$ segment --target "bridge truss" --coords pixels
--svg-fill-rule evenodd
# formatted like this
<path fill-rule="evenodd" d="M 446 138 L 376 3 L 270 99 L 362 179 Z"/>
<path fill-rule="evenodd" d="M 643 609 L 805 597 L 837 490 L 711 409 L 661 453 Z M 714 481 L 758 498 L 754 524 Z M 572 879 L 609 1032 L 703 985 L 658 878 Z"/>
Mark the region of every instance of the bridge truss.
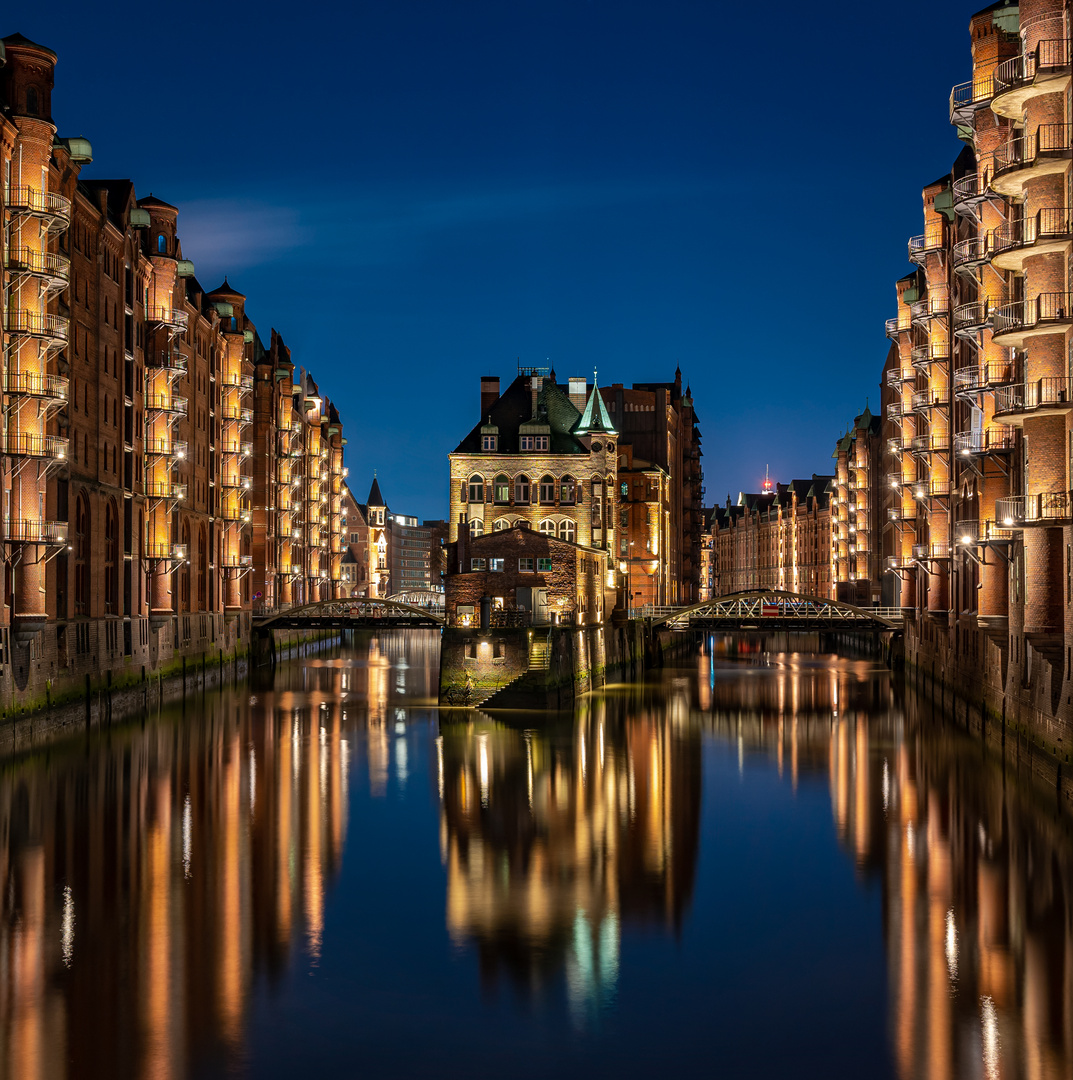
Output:
<path fill-rule="evenodd" d="M 642 615 L 651 618 L 654 626 L 664 625 L 672 629 L 768 630 L 817 630 L 840 631 L 863 630 L 879 632 L 900 630 L 902 625 L 900 608 L 863 608 L 822 598 L 774 590 L 761 590 L 731 594 L 689 607 L 642 609 Z"/>
<path fill-rule="evenodd" d="M 259 631 L 295 629 L 422 628 L 439 628 L 445 625 L 442 606 L 439 611 L 391 598 L 345 598 L 314 603 L 277 611 L 253 621 L 254 629 Z"/>

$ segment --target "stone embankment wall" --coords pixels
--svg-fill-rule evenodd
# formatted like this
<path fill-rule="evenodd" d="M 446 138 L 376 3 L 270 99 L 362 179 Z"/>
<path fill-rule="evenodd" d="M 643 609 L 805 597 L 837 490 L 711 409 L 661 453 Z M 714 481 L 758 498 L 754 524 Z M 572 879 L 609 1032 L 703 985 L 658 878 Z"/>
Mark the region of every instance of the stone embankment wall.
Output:
<path fill-rule="evenodd" d="M 1018 773 L 1057 794 L 1059 802 L 1073 812 L 1073 729 L 1069 719 L 1069 702 L 1061 695 L 1062 667 L 1042 652 L 1014 656 L 1005 638 L 996 639 L 974 628 L 957 628 L 952 643 L 945 627 L 928 618 L 907 620 L 905 636 L 905 684 L 934 701 L 945 716 L 1016 767 Z"/>

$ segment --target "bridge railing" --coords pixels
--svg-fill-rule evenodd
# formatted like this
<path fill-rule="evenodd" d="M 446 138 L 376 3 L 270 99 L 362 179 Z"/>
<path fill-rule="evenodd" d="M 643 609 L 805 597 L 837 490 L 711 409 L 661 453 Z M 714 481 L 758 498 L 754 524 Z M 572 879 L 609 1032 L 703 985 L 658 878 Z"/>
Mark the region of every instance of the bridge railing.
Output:
<path fill-rule="evenodd" d="M 811 600 L 785 597 L 764 597 L 756 596 L 740 600 L 730 596 L 712 598 L 705 607 L 715 607 L 723 603 L 734 606 L 744 603 L 749 610 L 740 614 L 750 620 L 778 619 L 783 621 L 790 619 L 813 620 L 824 617 L 817 612 L 815 602 Z M 684 606 L 649 605 L 630 609 L 630 617 L 667 621 L 668 625 L 677 626 L 686 625 L 691 619 L 691 612 L 701 618 L 707 617 L 706 613 L 696 611 L 698 605 Z M 859 608 L 853 617 L 843 616 L 848 623 L 870 617 L 888 622 L 902 623 L 903 619 L 902 608 L 895 606 L 870 606 Z M 834 606 L 836 601 L 823 601 Z"/>

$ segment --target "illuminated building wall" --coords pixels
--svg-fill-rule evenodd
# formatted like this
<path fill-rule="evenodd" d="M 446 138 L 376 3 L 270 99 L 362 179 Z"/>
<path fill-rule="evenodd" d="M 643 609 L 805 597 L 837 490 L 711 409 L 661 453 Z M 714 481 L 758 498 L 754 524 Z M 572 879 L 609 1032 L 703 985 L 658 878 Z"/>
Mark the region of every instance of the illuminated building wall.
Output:
<path fill-rule="evenodd" d="M 837 444 L 835 449 L 836 475 L 831 495 L 831 598 L 863 606 L 881 600 L 882 577 L 881 551 L 883 496 L 881 421 L 867 409 L 855 419 L 853 427 Z"/>

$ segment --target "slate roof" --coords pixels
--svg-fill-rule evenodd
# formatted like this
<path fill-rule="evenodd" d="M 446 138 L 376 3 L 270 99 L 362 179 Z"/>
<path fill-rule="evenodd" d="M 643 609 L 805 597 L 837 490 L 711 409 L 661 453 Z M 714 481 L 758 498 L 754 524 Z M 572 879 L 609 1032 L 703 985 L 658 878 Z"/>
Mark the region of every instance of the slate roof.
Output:
<path fill-rule="evenodd" d="M 379 487 L 378 480 L 374 473 L 374 477 L 366 503 L 367 506 L 387 507 L 387 505 L 383 497 Z"/>

